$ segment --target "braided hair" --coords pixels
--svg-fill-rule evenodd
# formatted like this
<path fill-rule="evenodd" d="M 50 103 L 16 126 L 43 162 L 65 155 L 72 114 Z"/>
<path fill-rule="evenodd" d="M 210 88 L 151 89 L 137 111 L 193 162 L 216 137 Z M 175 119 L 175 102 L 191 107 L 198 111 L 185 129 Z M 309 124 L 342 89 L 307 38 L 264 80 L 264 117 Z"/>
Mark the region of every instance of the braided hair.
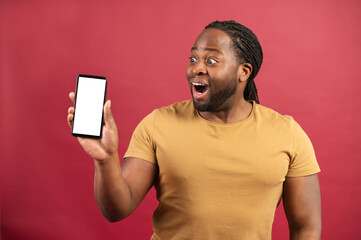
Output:
<path fill-rule="evenodd" d="M 249 63 L 252 65 L 253 69 L 248 79 L 244 92 L 244 96 L 245 100 L 253 100 L 257 103 L 259 103 L 259 100 L 256 86 L 254 80 L 261 66 L 263 59 L 263 54 L 261 46 L 255 34 L 251 30 L 244 26 L 232 20 L 230 21 L 215 21 L 206 26 L 205 29 L 210 28 L 214 28 L 223 31 L 229 35 L 232 40 L 233 46 L 232 46 L 236 54 L 236 56 L 240 64 L 245 63 Z"/>

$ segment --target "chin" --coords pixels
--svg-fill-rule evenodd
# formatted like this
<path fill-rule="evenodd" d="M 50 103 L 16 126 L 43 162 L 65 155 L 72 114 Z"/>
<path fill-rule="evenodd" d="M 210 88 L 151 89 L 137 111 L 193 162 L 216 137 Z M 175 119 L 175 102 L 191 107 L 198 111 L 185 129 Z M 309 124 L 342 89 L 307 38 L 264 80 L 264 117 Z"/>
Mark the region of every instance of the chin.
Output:
<path fill-rule="evenodd" d="M 196 109 L 200 112 L 211 112 L 216 110 L 214 109 L 213 109 L 211 105 L 207 102 L 207 103 L 202 104 L 193 100 L 193 104 Z"/>
<path fill-rule="evenodd" d="M 200 112 L 203 112 L 207 110 L 207 104 L 201 104 L 198 102 L 196 102 L 193 98 L 193 104 L 196 109 Z"/>

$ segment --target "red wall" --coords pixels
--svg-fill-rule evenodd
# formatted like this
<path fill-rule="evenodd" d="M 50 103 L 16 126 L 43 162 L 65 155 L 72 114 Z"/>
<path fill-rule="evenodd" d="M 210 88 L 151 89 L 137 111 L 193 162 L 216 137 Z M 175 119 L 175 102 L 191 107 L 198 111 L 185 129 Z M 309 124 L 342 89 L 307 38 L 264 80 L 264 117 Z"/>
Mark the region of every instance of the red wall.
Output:
<path fill-rule="evenodd" d="M 282 113 L 292 115 L 301 125 L 312 139 L 322 171 L 319 176 L 322 190 L 323 216 L 323 239 L 360 239 L 361 231 L 360 145 L 361 141 L 360 119 L 361 115 L 361 67 L 361 2 L 328 0 L 310 1 L 154 1 L 80 1 L 20 1 L 1 0 L 0 5 L 0 48 L 1 138 L 0 142 L 1 234 L 3 240 L 22 239 L 89 239 L 147 239 L 151 234 L 151 214 L 157 204 L 153 190 L 135 213 L 122 222 L 110 224 L 102 217 L 93 198 L 93 162 L 83 151 L 71 134 L 66 122 L 67 109 L 71 104 L 67 93 L 74 90 L 77 73 L 83 73 L 106 76 L 109 80 L 108 93 L 119 129 L 121 155 L 125 151 L 133 129 L 142 118 L 155 108 L 190 98 L 185 76 L 185 71 L 192 43 L 205 25 L 215 19 L 234 19 L 251 28 L 257 34 L 264 49 L 264 63 L 256 80 L 259 92 L 261 103 Z M 274 239 L 287 239 L 288 231 L 282 208 L 277 211 L 273 234 Z"/>

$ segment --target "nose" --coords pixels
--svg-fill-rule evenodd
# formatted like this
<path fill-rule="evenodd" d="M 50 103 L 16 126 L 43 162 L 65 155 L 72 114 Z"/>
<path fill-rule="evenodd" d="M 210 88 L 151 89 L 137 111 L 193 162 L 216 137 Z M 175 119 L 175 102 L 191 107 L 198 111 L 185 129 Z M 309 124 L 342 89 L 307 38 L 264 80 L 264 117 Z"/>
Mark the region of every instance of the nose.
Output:
<path fill-rule="evenodd" d="M 192 74 L 197 75 L 202 75 L 207 74 L 207 70 L 203 63 L 201 62 L 197 62 L 199 63 L 196 63 L 193 65 L 191 70 Z"/>

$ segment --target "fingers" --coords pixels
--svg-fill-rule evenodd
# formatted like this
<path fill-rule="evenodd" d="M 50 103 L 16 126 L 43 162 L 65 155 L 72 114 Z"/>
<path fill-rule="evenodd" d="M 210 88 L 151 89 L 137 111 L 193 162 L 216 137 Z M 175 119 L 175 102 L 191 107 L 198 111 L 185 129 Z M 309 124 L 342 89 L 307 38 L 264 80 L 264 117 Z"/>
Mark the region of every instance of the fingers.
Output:
<path fill-rule="evenodd" d="M 75 94 L 74 92 L 70 92 L 69 95 L 69 97 L 72 101 L 74 104 Z"/>
<path fill-rule="evenodd" d="M 104 120 L 105 124 L 111 128 L 116 129 L 116 125 L 115 122 L 111 109 L 111 101 L 109 100 L 108 99 L 104 105 Z M 67 120 L 69 126 L 72 127 L 72 121 L 74 117 L 74 107 L 69 107 L 68 111 Z M 75 93 L 74 92 L 70 92 L 69 94 L 69 98 L 74 102 L 75 97 Z"/>
<path fill-rule="evenodd" d="M 69 126 L 72 127 L 72 122 L 74 115 L 74 107 L 70 107 L 68 110 L 67 121 Z"/>
<path fill-rule="evenodd" d="M 111 109 L 111 101 L 109 100 L 108 99 L 104 105 L 104 119 L 105 125 L 109 126 L 111 128 L 116 128 L 115 120 L 114 119 Z"/>
<path fill-rule="evenodd" d="M 74 114 L 74 107 L 69 107 L 68 112 L 68 114 Z"/>
<path fill-rule="evenodd" d="M 72 127 L 72 121 L 74 117 L 74 107 L 70 107 L 68 110 L 67 121 L 69 126 Z M 74 92 L 70 92 L 69 95 L 69 97 L 72 101 L 74 104 L 75 94 Z"/>

